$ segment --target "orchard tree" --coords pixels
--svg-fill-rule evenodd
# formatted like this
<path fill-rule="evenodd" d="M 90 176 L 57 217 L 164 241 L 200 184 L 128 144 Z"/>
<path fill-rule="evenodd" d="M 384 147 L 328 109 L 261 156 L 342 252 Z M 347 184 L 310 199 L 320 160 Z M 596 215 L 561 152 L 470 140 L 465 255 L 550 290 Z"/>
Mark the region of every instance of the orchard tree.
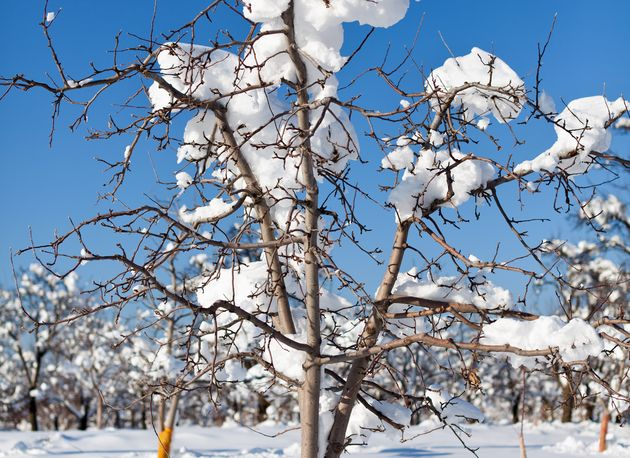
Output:
<path fill-rule="evenodd" d="M 629 415 L 628 396 L 628 386 L 630 381 L 629 352 L 624 342 L 630 335 L 624 325 L 630 296 L 630 276 L 627 263 L 627 255 L 630 251 L 626 242 L 630 233 L 630 218 L 625 204 L 613 194 L 605 195 L 594 195 L 580 205 L 578 216 L 580 222 L 593 228 L 596 236 L 592 240 L 582 240 L 575 244 L 562 240 L 554 240 L 543 245 L 542 250 L 557 255 L 562 261 L 556 268 L 564 280 L 557 283 L 561 311 L 567 318 L 576 317 L 587 320 L 594 320 L 601 324 L 600 331 L 607 336 L 603 353 L 592 361 L 590 370 L 595 379 L 605 383 L 596 384 L 590 379 L 585 386 L 580 387 L 581 376 L 575 377 L 569 370 L 562 376 L 564 397 L 562 421 L 571 421 L 575 394 L 586 397 L 593 397 L 594 392 L 599 395 L 596 399 L 601 405 L 602 433 L 600 437 L 600 450 L 604 451 L 607 426 L 612 412 L 620 421 Z M 591 404 L 591 416 L 595 406 Z M 620 321 L 614 317 L 623 317 Z"/>
<path fill-rule="evenodd" d="M 14 415 L 21 416 L 20 410 L 28 411 L 28 421 L 32 430 L 36 431 L 40 428 L 41 405 L 49 402 L 54 389 L 53 382 L 63 370 L 59 363 L 62 348 L 66 341 L 66 333 L 63 326 L 52 325 L 86 305 L 77 289 L 78 279 L 76 273 L 70 273 L 62 279 L 49 273 L 40 264 L 32 264 L 29 269 L 16 277 L 18 281 L 16 290 L 3 291 L 4 296 L 0 313 L 0 357 L 4 373 L 9 383 L 3 389 L 5 402 L 13 405 Z"/>
<path fill-rule="evenodd" d="M 248 0 L 241 2 L 215 0 L 179 29 L 140 41 L 125 49 L 117 45 L 111 65 L 93 65 L 81 76 L 70 74 L 54 44 L 54 27 L 63 26 L 62 16 L 44 13 L 43 27 L 58 74 L 51 81 L 18 74 L 1 79 L 6 90 L 44 90 L 52 95 L 56 114 L 63 103 L 82 107 L 73 129 L 88 121 L 88 114 L 110 88 L 131 91 L 123 103 L 126 108 L 90 134 L 90 139 L 127 136 L 129 145 L 106 160 L 112 173 L 110 210 L 76 224 L 50 243 L 31 247 L 61 279 L 86 263 L 115 262 L 121 270 L 99 282 L 100 308 L 117 308 L 149 298 L 156 308 L 167 303 L 159 317 L 166 322 L 183 310 L 192 318 L 171 337 L 185 359 L 173 386 L 161 394 L 172 397 L 203 379 L 211 391 L 228 383 L 250 385 L 260 393 L 294 392 L 298 396 L 302 457 L 339 457 L 348 445 L 364 443 L 370 430 L 392 428 L 404 431 L 414 411 L 429 410 L 456 433 L 455 422 L 483 418 L 477 409 L 443 386 L 426 383 L 421 368 L 405 383 L 395 365 L 422 367 L 414 358 L 459 361 L 462 371 L 449 373 L 474 383 L 477 361 L 489 354 L 507 354 L 514 367 L 554 366 L 592 378 L 592 360 L 609 358 L 604 341 L 628 348 L 628 335 L 614 336 L 600 329 L 607 323 L 592 316 L 540 316 L 526 310 L 529 286 L 548 277 L 570 290 L 577 287 L 555 273 L 541 254 L 542 241 L 526 239 L 524 224 L 582 203 L 582 176 L 608 172 L 599 165 L 628 162 L 610 152 L 611 126 L 629 111 L 625 100 L 596 96 L 573 100 L 557 111 L 542 88 L 540 74 L 546 46 L 541 46 L 536 79 L 528 86 L 502 58 L 477 48 L 426 73 L 417 69 L 410 49 L 399 62 L 389 61 L 348 74 L 370 47 L 369 35 L 343 57 L 344 23 L 357 21 L 373 28 L 394 26 L 406 13 L 409 0 Z M 175 150 L 178 164 L 160 197 L 130 208 L 117 200 L 140 149 Z M 486 233 L 511 233 L 522 250 L 517 256 L 499 249 L 485 260 L 469 253 L 475 249 L 454 241 L 473 224 L 487 225 Z M 366 207 L 391 221 L 391 245 L 375 247 L 367 238 Z M 542 152 L 518 149 L 531 124 L 551 124 L 557 138 Z M 374 91 L 390 92 L 400 103 L 380 107 L 362 100 L 359 71 L 375 77 Z M 206 256 L 199 275 L 176 275 L 176 285 L 166 268 L 175 256 Z M 517 298 L 499 284 L 508 275 L 518 276 L 526 287 Z M 225 15 L 238 15 L 241 23 L 230 30 L 205 31 Z M 383 276 L 375 292 L 366 284 L 366 269 L 379 269 Z M 376 177 L 380 190 L 354 178 L 357 170 Z M 549 208 L 530 207 L 530 194 L 544 194 Z M 629 320 L 618 307 L 608 318 L 621 328 Z M 360 268 L 348 258 L 352 249 L 366 257 Z M 608 384 L 609 393 L 620 399 L 628 397 Z M 506 155 L 506 144 L 519 153 Z M 418 258 L 408 271 L 409 257 Z"/>

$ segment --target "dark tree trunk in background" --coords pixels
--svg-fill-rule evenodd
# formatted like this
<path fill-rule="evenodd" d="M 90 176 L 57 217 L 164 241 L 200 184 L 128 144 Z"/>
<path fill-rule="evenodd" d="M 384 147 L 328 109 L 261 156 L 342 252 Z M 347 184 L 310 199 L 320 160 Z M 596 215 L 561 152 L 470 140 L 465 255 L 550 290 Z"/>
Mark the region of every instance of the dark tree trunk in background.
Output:
<path fill-rule="evenodd" d="M 512 401 L 511 408 L 512 418 L 512 422 L 515 424 L 519 422 L 519 409 L 520 405 L 519 400 L 520 400 L 519 396 L 516 396 Z"/>
<path fill-rule="evenodd" d="M 83 410 L 82 414 L 79 418 L 79 422 L 78 427 L 79 430 L 83 431 L 87 430 L 89 421 L 89 402 L 83 404 L 82 409 Z"/>
<path fill-rule="evenodd" d="M 37 414 L 38 407 L 36 398 L 33 396 L 29 396 L 29 419 L 32 431 L 38 431 L 39 429 Z"/>
<path fill-rule="evenodd" d="M 258 400 L 257 419 L 256 417 L 257 423 L 261 423 L 267 419 L 266 409 L 268 408 L 270 404 L 268 400 L 261 394 L 259 392 L 258 396 Z"/>
<path fill-rule="evenodd" d="M 562 415 L 561 419 L 562 423 L 568 423 L 572 421 L 572 416 L 574 408 L 574 399 L 572 391 L 570 385 L 563 386 L 562 395 L 563 399 L 562 406 Z"/>
<path fill-rule="evenodd" d="M 147 422 L 146 409 L 144 403 L 144 401 L 141 405 L 141 420 L 140 418 L 141 424 L 141 428 L 144 430 L 148 429 L 147 428 Z"/>

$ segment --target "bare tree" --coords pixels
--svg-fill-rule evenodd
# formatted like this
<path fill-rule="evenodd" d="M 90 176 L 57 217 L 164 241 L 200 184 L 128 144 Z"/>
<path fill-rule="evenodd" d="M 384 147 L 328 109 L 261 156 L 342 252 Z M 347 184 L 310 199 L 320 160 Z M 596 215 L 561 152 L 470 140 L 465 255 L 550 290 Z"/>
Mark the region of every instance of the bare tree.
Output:
<path fill-rule="evenodd" d="M 458 358 L 464 370 L 450 375 L 475 382 L 475 361 L 485 354 L 507 354 L 515 367 L 554 366 L 592 378 L 591 360 L 601 354 L 606 340 L 628 351 L 629 335 L 616 337 L 599 330 L 600 326 L 629 324 L 621 309 L 604 318 L 542 317 L 525 310 L 529 286 L 546 278 L 570 290 L 580 289 L 553 271 L 553 263 L 542 256 L 543 242 L 529 242 L 515 204 L 527 205 L 528 193 L 548 193 L 553 211 L 580 204 L 582 175 L 607 172 L 594 165 L 628 162 L 610 153 L 610 126 L 629 110 L 622 97 L 611 102 L 602 96 L 573 100 L 559 114 L 546 102 L 537 74 L 532 91 L 502 59 L 475 47 L 465 56 L 450 59 L 427 76 L 414 65 L 412 48 L 399 62 L 385 61 L 366 71 L 380 79 L 378 90 L 390 91 L 403 101 L 395 107 L 363 106 L 352 74 L 342 92 L 338 78 L 350 60 L 362 56 L 371 31 L 347 59 L 341 56 L 344 22 L 358 21 L 377 27 L 391 27 L 406 14 L 407 0 L 366 2 L 246 1 L 242 6 L 216 0 L 180 28 L 123 49 L 117 44 L 112 65 L 95 66 L 82 78 L 70 78 L 55 47 L 51 29 L 60 18 L 43 17 L 42 25 L 57 72 L 55 79 L 43 81 L 18 74 L 0 79 L 6 90 L 46 90 L 54 97 L 55 118 L 62 103 L 82 107 L 73 129 L 87 122 L 88 114 L 111 86 L 136 85 L 124 103 L 126 109 L 104 129 L 91 132 L 90 139 L 129 136 L 129 144 L 119 159 L 103 160 L 111 171 L 111 210 L 76 224 L 49 243 L 29 247 L 51 272 L 63 279 L 86 263 L 115 262 L 120 268 L 116 274 L 95 284 L 101 304 L 88 310 L 76 310 L 54 323 L 68 322 L 102 309 L 119 309 L 142 300 L 157 308 L 155 326 L 166 326 L 170 333 L 160 347 L 181 355 L 182 367 L 165 387 L 147 387 L 176 402 L 179 394 L 201 384 L 212 390 L 228 382 L 257 383 L 260 393 L 280 387 L 298 393 L 303 457 L 338 457 L 351 444 L 361 443 L 369 430 L 390 427 L 403 431 L 413 413 L 425 408 L 458 434 L 452 423 L 480 415 L 458 394 L 422 384 L 402 391 L 403 382 L 386 355 L 398 351 Z M 126 207 L 117 200 L 139 148 L 176 149 L 181 167 L 159 198 L 137 207 Z M 469 212 L 482 221 L 489 218 L 482 204 L 494 207 L 522 250 L 520 256 L 508 257 L 498 248 L 492 259 L 480 260 L 455 243 L 454 231 L 469 224 Z M 518 164 L 507 154 L 495 155 L 506 141 L 521 145 L 516 128 L 493 131 L 491 124 L 507 125 L 521 115 L 524 124 L 552 123 L 558 138 L 549 149 Z M 394 220 L 391 246 L 372 249 L 364 237 L 368 228 L 361 216 L 365 204 Z M 352 246 L 384 273 L 375 295 L 366 290 L 363 269 L 354 270 L 333 248 Z M 240 38 L 225 30 L 210 40 L 198 39 L 200 23 L 227 13 L 238 14 L 250 31 Z M 388 197 L 352 179 L 350 163 L 380 171 Z M 518 300 L 495 283 L 502 273 L 520 276 L 526 286 Z M 361 156 L 356 126 L 363 124 L 373 152 Z M 203 271 L 188 275 L 184 263 L 172 260 L 194 255 Z M 108 251 L 93 242 L 104 233 L 116 235 Z M 412 270 L 403 271 L 410 252 L 421 260 Z M 519 338 L 527 333 L 539 337 L 539 344 Z M 259 259 L 250 259 L 246 252 L 262 252 Z M 175 317 L 183 311 L 188 318 L 179 324 Z M 628 398 L 604 383 L 609 393 Z M 186 122 L 182 139 L 177 138 L 181 123 Z M 413 83 L 401 76 L 412 71 Z M 546 45 L 540 50 L 540 70 Z"/>

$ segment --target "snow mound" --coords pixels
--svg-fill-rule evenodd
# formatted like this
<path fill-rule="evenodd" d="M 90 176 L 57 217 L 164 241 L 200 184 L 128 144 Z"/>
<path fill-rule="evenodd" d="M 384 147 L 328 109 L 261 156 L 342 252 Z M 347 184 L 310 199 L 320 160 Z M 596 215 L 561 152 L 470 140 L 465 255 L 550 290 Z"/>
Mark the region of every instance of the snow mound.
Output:
<path fill-rule="evenodd" d="M 590 163 L 588 156 L 593 151 L 604 153 L 610 148 L 612 136 L 608 129 L 609 125 L 612 120 L 628 110 L 627 102 L 621 97 L 614 101 L 610 101 L 600 95 L 573 100 L 567 106 L 554 120 L 557 139 L 551 147 L 532 160 L 525 161 L 517 165 L 514 171 L 520 175 L 532 172 L 539 172 L 543 171 L 551 173 L 560 168 L 571 174 L 576 174 L 584 172 Z M 573 157 L 567 158 L 572 152 L 576 152 Z"/>
<path fill-rule="evenodd" d="M 434 203 L 448 198 L 447 202 L 441 202 L 438 206 L 447 207 L 457 207 L 469 200 L 471 196 L 470 192 L 483 186 L 494 177 L 494 168 L 488 163 L 474 159 L 454 149 L 450 151 L 444 150 L 436 152 L 429 150 L 422 150 L 412 169 L 406 169 L 400 183 L 391 191 L 388 201 L 397 209 L 397 218 L 403 221 L 412 217 L 423 210 L 429 209 Z M 407 165 L 408 160 L 413 159 L 405 152 L 395 152 L 395 157 L 388 159 L 393 168 Z M 453 191 L 449 199 L 449 191 Z"/>
<path fill-rule="evenodd" d="M 446 276 L 422 280 L 417 278 L 415 269 L 411 269 L 409 272 L 400 274 L 394 287 L 393 294 L 432 300 L 468 304 L 472 304 L 481 309 L 509 309 L 513 307 L 513 301 L 510 291 L 495 285 L 484 277 L 482 272 L 475 277 L 474 287 L 468 284 L 461 278 Z"/>
<path fill-rule="evenodd" d="M 451 424 L 469 421 L 474 421 L 483 422 L 485 417 L 482 412 L 477 408 L 467 401 L 457 396 L 453 396 L 436 386 L 432 386 L 426 389 L 426 397 L 430 399 L 433 406 L 439 413 L 444 422 Z"/>
<path fill-rule="evenodd" d="M 603 342 L 593 327 L 580 318 L 574 318 L 567 323 L 556 316 L 541 316 L 540 318 L 530 321 L 523 321 L 511 318 L 500 318 L 483 328 L 484 336 L 481 340 L 481 344 L 498 345 L 504 345 L 508 344 L 524 350 L 544 350 L 550 348 L 558 348 L 560 356 L 564 362 L 572 362 L 584 360 L 591 356 L 597 356 L 603 349 Z M 530 357 L 508 354 L 509 362 L 515 367 L 534 367 L 537 361 L 535 357 Z"/>
<path fill-rule="evenodd" d="M 434 70 L 429 76 L 425 84 L 426 91 L 433 93 L 431 104 L 433 110 L 440 111 L 444 102 L 448 97 L 449 92 L 468 83 L 473 83 L 487 87 L 470 87 L 459 91 L 455 97 L 451 106 L 455 107 L 459 106 L 463 107 L 465 119 L 470 120 L 477 115 L 481 116 L 491 113 L 499 123 L 508 122 L 518 116 L 522 108 L 525 98 L 525 92 L 524 83 L 512 69 L 501 59 L 479 48 L 474 47 L 468 55 L 447 59 L 442 66 Z"/>

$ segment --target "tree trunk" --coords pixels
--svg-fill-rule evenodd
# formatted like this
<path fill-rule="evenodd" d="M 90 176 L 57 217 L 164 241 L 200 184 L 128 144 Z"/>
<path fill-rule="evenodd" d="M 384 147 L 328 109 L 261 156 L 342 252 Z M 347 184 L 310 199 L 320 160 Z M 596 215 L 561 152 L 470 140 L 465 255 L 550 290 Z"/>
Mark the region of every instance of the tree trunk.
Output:
<path fill-rule="evenodd" d="M 608 432 L 608 428 L 610 420 L 610 413 L 607 408 L 602 414 L 600 430 L 599 439 L 599 446 L 598 448 L 599 452 L 604 452 L 607 448 L 606 437 Z"/>
<path fill-rule="evenodd" d="M 38 410 L 37 401 L 34 396 L 29 396 L 29 419 L 31 427 L 31 431 L 39 431 L 38 416 Z"/>
<path fill-rule="evenodd" d="M 166 405 L 165 407 L 166 402 L 165 398 L 161 395 L 158 402 L 158 431 L 162 431 L 165 429 L 165 425 Z"/>
<path fill-rule="evenodd" d="M 140 416 L 141 428 L 144 430 L 148 429 L 147 422 L 146 407 L 144 401 L 140 404 L 141 408 L 141 418 Z"/>
<path fill-rule="evenodd" d="M 173 431 L 177 413 L 177 408 L 179 400 L 179 393 L 172 396 L 168 413 L 165 418 L 164 427 L 158 435 L 158 458 L 166 458 L 170 457 L 170 453 Z"/>
<path fill-rule="evenodd" d="M 562 405 L 562 415 L 561 419 L 562 423 L 568 423 L 572 422 L 572 416 L 574 408 L 574 399 L 570 384 L 566 384 L 568 385 L 563 386 L 562 393 L 563 400 Z"/>
<path fill-rule="evenodd" d="M 305 378 L 299 394 L 301 433 L 301 458 L 317 458 L 319 454 L 319 402 L 321 386 L 321 368 L 317 362 L 321 345 L 320 305 L 319 300 L 320 293 L 318 255 L 318 245 L 319 191 L 315 173 L 315 165 L 310 141 L 311 129 L 308 107 L 308 86 L 307 69 L 302 57 L 299 53 L 295 35 L 293 2 L 291 1 L 287 10 L 281 15 L 287 29 L 288 54 L 295 67 L 296 73 L 296 83 L 295 88 L 298 105 L 297 118 L 300 138 L 299 149 L 302 160 L 300 170 L 306 192 L 305 213 L 305 231 L 307 235 L 304 244 L 304 255 L 306 286 L 305 304 L 307 321 L 307 343 L 313 351 L 307 355 L 304 365 Z"/>
<path fill-rule="evenodd" d="M 78 430 L 83 431 L 87 430 L 89 422 L 89 403 L 83 405 L 83 412 L 81 416 L 79 417 Z"/>
<path fill-rule="evenodd" d="M 101 393 L 97 392 L 97 396 L 96 417 L 96 426 L 99 430 L 103 428 L 103 399 Z"/>
<path fill-rule="evenodd" d="M 266 409 L 270 406 L 270 402 L 266 399 L 264 395 L 259 392 L 257 396 L 258 398 L 258 402 L 256 418 L 256 423 L 261 423 L 267 419 Z"/>
<path fill-rule="evenodd" d="M 405 250 L 407 246 L 407 239 L 411 222 L 408 220 L 400 223 L 397 229 L 388 265 L 376 297 L 376 303 L 373 307 L 371 314 L 359 340 L 359 348 L 369 348 L 375 345 L 383 325 L 381 313 L 387 310 L 387 306 L 378 305 L 380 301 L 386 300 L 390 295 L 399 273 Z M 334 419 L 329 435 L 325 458 L 339 458 L 346 445 L 346 433 L 352 410 L 356 402 L 361 385 L 371 361 L 371 357 L 363 357 L 355 360 L 352 364 L 339 401 L 335 410 Z"/>
<path fill-rule="evenodd" d="M 512 418 L 512 422 L 515 424 L 519 422 L 519 405 L 520 397 L 515 397 L 512 402 L 511 408 Z"/>

